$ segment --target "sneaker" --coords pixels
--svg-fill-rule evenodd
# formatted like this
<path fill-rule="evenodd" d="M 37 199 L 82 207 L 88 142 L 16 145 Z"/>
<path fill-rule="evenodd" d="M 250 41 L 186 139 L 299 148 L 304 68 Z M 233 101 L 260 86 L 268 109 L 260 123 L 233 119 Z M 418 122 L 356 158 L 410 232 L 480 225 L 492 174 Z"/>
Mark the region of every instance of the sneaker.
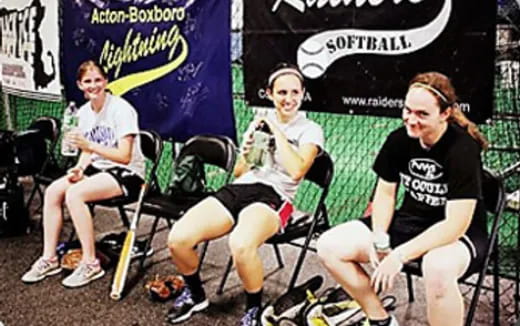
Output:
<path fill-rule="evenodd" d="M 260 318 L 261 324 L 265 326 L 274 326 L 284 324 L 289 325 L 291 321 L 297 325 L 303 324 L 305 312 L 309 306 L 313 304 L 317 300 L 314 294 L 321 286 L 323 282 L 323 278 L 318 275 L 308 280 L 302 284 L 285 293 L 276 300 L 273 305 L 268 305 L 262 312 Z"/>
<path fill-rule="evenodd" d="M 144 252 L 146 244 L 146 240 L 136 240 L 132 248 L 131 259 L 135 259 L 143 256 L 146 255 L 146 257 L 150 257 L 154 252 L 153 248 L 150 246 L 146 252 Z"/>
<path fill-rule="evenodd" d="M 105 272 L 101 267 L 98 259 L 93 263 L 89 263 L 81 262 L 75 270 L 67 277 L 62 281 L 62 285 L 69 288 L 74 288 L 83 286 L 91 282 L 104 276 Z"/>
<path fill-rule="evenodd" d="M 254 326 L 258 325 L 259 313 L 260 310 L 259 307 L 253 307 L 249 309 L 248 309 L 240 321 L 240 326 Z"/>
<path fill-rule="evenodd" d="M 45 259 L 41 257 L 35 261 L 32 266 L 30 270 L 25 273 L 22 277 L 21 280 L 26 283 L 34 283 L 42 280 L 48 276 L 55 275 L 61 272 L 60 264 L 58 259 L 53 260 L 51 259 Z"/>
<path fill-rule="evenodd" d="M 189 287 L 185 286 L 181 294 L 175 300 L 172 308 L 168 312 L 167 321 L 173 324 L 182 322 L 190 318 L 193 313 L 201 311 L 205 309 L 209 306 L 209 302 L 205 295 L 200 296 L 200 297 L 193 295 Z"/>
<path fill-rule="evenodd" d="M 399 324 L 396 318 L 392 315 L 390 315 L 391 320 L 389 326 L 399 326 Z M 370 326 L 370 323 L 368 319 L 366 318 L 357 324 L 355 325 L 360 326 Z"/>

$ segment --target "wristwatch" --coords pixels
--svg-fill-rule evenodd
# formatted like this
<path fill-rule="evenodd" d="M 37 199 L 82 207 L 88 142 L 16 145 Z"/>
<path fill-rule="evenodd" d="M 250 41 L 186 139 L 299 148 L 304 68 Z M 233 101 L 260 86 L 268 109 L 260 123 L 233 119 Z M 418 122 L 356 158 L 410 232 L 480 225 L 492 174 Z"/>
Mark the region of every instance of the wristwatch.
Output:
<path fill-rule="evenodd" d="M 373 244 L 377 252 L 385 252 L 390 250 L 390 237 L 388 233 L 379 231 L 375 231 L 374 233 Z"/>

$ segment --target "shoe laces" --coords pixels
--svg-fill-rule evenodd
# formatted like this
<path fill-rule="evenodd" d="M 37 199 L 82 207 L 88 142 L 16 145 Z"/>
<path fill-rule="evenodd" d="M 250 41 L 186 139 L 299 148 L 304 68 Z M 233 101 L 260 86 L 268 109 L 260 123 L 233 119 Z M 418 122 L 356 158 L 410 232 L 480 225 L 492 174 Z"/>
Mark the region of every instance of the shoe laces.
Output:
<path fill-rule="evenodd" d="M 248 309 L 244 316 L 242 318 L 240 322 L 240 326 L 248 326 L 255 325 L 255 323 L 253 323 L 257 320 L 259 309 L 259 307 L 253 307 L 249 309 Z"/>
<path fill-rule="evenodd" d="M 46 259 L 42 257 L 39 259 L 38 259 L 34 265 L 34 268 L 39 271 L 43 271 L 52 266 L 53 262 L 49 259 Z"/>
<path fill-rule="evenodd" d="M 179 308 L 186 304 L 194 302 L 192 293 L 188 286 L 185 286 L 179 297 L 177 297 L 174 303 L 174 307 Z"/>
<path fill-rule="evenodd" d="M 76 273 L 83 275 L 88 275 L 98 267 L 100 265 L 96 262 L 92 263 L 80 263 L 78 267 L 77 266 L 78 272 Z"/>

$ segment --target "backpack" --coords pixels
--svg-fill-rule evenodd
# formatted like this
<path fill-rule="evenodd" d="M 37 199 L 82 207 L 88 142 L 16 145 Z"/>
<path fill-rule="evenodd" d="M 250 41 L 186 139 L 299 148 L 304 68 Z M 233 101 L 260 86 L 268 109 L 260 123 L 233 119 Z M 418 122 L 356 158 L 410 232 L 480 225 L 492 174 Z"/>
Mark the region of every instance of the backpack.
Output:
<path fill-rule="evenodd" d="M 24 202 L 24 193 L 23 188 L 15 176 L 13 176 L 8 173 L 0 174 L 0 237 L 13 236 L 27 234 L 29 230 L 29 217 L 28 210 Z"/>
<path fill-rule="evenodd" d="M 16 136 L 14 140 L 16 155 L 15 163 L 16 162 L 18 176 L 24 176 L 36 174 L 40 171 L 47 157 L 47 146 L 44 136 L 37 130 L 31 129 L 25 131 L 16 133 Z"/>
<path fill-rule="evenodd" d="M 193 194 L 202 194 L 206 189 L 206 182 L 204 164 L 198 156 L 194 155 L 184 155 L 175 165 L 173 170 L 172 181 L 170 187 L 170 193 L 173 195 L 182 194 L 180 195 Z"/>

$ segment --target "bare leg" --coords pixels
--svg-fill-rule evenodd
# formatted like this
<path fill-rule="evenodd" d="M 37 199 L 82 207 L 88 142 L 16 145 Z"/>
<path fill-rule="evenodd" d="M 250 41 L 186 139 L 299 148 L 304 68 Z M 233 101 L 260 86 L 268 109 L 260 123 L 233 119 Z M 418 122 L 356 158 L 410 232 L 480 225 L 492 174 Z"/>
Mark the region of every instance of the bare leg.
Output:
<path fill-rule="evenodd" d="M 43 257 L 47 259 L 56 256 L 56 249 L 63 223 L 62 205 L 65 197 L 66 190 L 72 185 L 65 176 L 58 179 L 49 185 L 46 190 L 45 193 L 43 209 L 43 222 L 44 232 L 43 236 L 44 240 L 43 251 Z"/>
<path fill-rule="evenodd" d="M 82 262 L 91 262 L 95 260 L 95 243 L 92 217 L 87 205 L 87 202 L 95 201 L 112 198 L 121 195 L 122 191 L 116 180 L 109 173 L 99 173 L 84 179 L 74 184 L 66 191 L 65 200 L 79 238 L 82 248 Z"/>
<path fill-rule="evenodd" d="M 279 228 L 279 219 L 276 213 L 265 204 L 256 203 L 246 207 L 241 211 L 236 228 L 232 232 L 229 239 L 229 243 L 232 255 L 240 278 L 246 291 L 250 293 L 255 293 L 262 289 L 264 275 L 262 262 L 258 254 L 258 249 L 263 243 L 277 232 Z"/>
<path fill-rule="evenodd" d="M 458 241 L 457 242 L 431 250 L 423 258 L 422 267 L 426 290 L 428 319 L 431 326 L 445 325 L 448 320 L 451 325 L 463 325 L 464 305 L 463 299 L 457 281 L 459 277 L 463 275 L 470 263 L 470 255 L 468 250 L 462 242 Z"/>
<path fill-rule="evenodd" d="M 226 208 L 215 198 L 209 197 L 189 209 L 179 221 L 175 223 L 170 232 L 168 240 L 168 245 L 172 259 L 179 272 L 184 275 L 192 275 L 197 271 L 199 263 L 199 258 L 195 250 L 195 246 L 200 243 L 206 241 L 225 235 L 232 229 L 233 223 Z"/>
<path fill-rule="evenodd" d="M 367 226 L 358 221 L 352 221 L 337 226 L 323 234 L 318 240 L 317 246 L 318 254 L 323 264 L 334 278 L 361 306 L 366 315 L 371 319 L 383 319 L 389 316 L 370 284 L 370 278 L 359 264 L 369 262 L 369 249 L 372 244 L 371 239 L 371 232 Z"/>

